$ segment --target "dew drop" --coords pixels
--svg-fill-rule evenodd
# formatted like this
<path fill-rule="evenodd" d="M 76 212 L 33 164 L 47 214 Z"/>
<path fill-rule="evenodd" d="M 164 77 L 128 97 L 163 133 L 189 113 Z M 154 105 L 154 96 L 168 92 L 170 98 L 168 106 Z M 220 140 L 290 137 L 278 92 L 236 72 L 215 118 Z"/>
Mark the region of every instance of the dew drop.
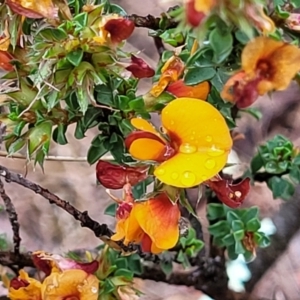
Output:
<path fill-rule="evenodd" d="M 172 127 L 175 123 L 172 119 L 170 122 L 170 125 L 172 125 Z"/>
<path fill-rule="evenodd" d="M 207 154 L 212 157 L 217 157 L 222 155 L 226 152 L 224 150 L 213 147 L 211 148 L 207 151 Z"/>
<path fill-rule="evenodd" d="M 191 153 L 195 153 L 197 150 L 198 149 L 194 146 L 190 144 L 187 143 L 183 143 L 185 144 L 180 145 L 179 150 L 181 153 L 189 154 Z"/>
<path fill-rule="evenodd" d="M 175 180 L 176 179 L 180 176 L 179 175 L 178 173 L 172 173 L 171 176 L 171 178 Z"/>
<path fill-rule="evenodd" d="M 208 169 L 213 169 L 214 168 L 216 164 L 214 160 L 212 159 L 208 159 L 205 163 L 205 167 Z"/>
<path fill-rule="evenodd" d="M 183 173 L 181 177 L 181 182 L 184 186 L 189 187 L 193 186 L 194 185 L 196 180 L 196 176 L 191 172 L 189 171 L 187 171 Z"/>
<path fill-rule="evenodd" d="M 91 288 L 91 292 L 95 294 L 99 291 L 98 290 L 97 287 L 92 286 L 94 287 Z"/>
<path fill-rule="evenodd" d="M 205 138 L 207 142 L 211 142 L 212 141 L 212 137 L 210 136 L 206 136 L 206 138 Z"/>
<path fill-rule="evenodd" d="M 165 170 L 161 168 L 159 168 L 156 173 L 159 175 L 163 175 L 165 172 Z"/>

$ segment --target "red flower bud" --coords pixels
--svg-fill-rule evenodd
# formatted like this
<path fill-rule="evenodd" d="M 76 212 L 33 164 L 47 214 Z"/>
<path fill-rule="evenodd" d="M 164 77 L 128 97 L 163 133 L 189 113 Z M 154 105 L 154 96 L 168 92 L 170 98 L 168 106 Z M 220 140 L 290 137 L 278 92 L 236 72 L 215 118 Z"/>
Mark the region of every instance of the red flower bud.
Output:
<path fill-rule="evenodd" d="M 246 178 L 240 182 L 236 184 L 232 184 L 232 182 L 228 180 L 222 179 L 218 181 L 215 181 L 211 180 L 207 182 L 208 186 L 214 191 L 219 200 L 225 204 L 226 205 L 232 208 L 236 208 L 240 206 L 242 204 L 250 189 L 250 178 Z"/>
<path fill-rule="evenodd" d="M 147 177 L 147 173 L 148 167 L 131 167 L 124 165 L 118 165 L 110 163 L 105 161 L 99 160 L 96 166 L 96 175 L 99 182 L 105 187 L 109 189 L 121 189 L 126 183 L 130 183 L 131 185 L 135 185 L 141 181 L 145 180 Z"/>
<path fill-rule="evenodd" d="M 198 12 L 195 8 L 195 0 L 191 0 L 187 2 L 186 7 L 186 13 L 187 21 L 191 26 L 196 27 L 200 24 L 205 17 L 205 15 L 202 11 Z"/>
<path fill-rule="evenodd" d="M 133 74 L 134 77 L 139 78 L 146 78 L 153 77 L 155 73 L 155 72 L 143 59 L 136 57 L 133 55 L 131 55 L 131 58 L 132 64 L 125 69 L 129 71 Z"/>
<path fill-rule="evenodd" d="M 133 22 L 131 20 L 123 18 L 120 18 L 116 19 L 112 19 L 107 22 L 104 27 L 104 29 L 110 33 L 110 37 L 112 42 L 115 43 L 119 43 L 123 41 L 124 40 L 128 39 L 134 30 L 135 26 Z"/>
<path fill-rule="evenodd" d="M 25 280 L 18 277 L 13 278 L 10 282 L 10 287 L 11 287 L 16 290 L 20 289 L 21 288 L 27 287 L 29 284 L 30 283 Z"/>
<path fill-rule="evenodd" d="M 127 219 L 129 216 L 133 206 L 133 203 L 129 203 L 124 201 L 125 202 L 120 203 L 117 208 L 116 213 L 116 217 L 118 220 L 123 219 Z"/>
<path fill-rule="evenodd" d="M 0 69 L 2 69 L 6 71 L 12 71 L 13 69 L 13 65 L 10 63 L 13 58 L 7 51 L 1 51 L 0 49 Z"/>

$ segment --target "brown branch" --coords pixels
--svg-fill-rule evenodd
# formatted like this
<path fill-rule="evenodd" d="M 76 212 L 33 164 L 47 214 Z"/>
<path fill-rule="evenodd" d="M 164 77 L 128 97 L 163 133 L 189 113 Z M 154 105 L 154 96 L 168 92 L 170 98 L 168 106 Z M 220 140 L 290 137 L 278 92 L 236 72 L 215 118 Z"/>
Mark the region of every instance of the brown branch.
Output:
<path fill-rule="evenodd" d="M 59 207 L 60 207 L 75 218 L 76 220 L 80 221 L 82 227 L 86 227 L 93 231 L 96 237 L 98 237 L 105 242 L 114 233 L 110 230 L 106 224 L 100 224 L 89 216 L 87 211 L 82 212 L 77 209 L 68 202 L 59 198 L 58 196 L 52 193 L 46 189 L 37 184 L 36 184 L 25 178 L 20 174 L 15 173 L 10 171 L 6 168 L 4 166 L 0 166 L 0 176 L 4 177 L 7 182 L 13 182 L 33 191 L 49 201 L 50 204 L 54 204 Z M 138 249 L 134 245 L 126 246 L 121 242 L 116 244 L 125 251 L 133 251 Z"/>
<path fill-rule="evenodd" d="M 13 233 L 14 252 L 15 256 L 20 254 L 20 245 L 21 239 L 19 233 L 19 228 L 20 228 L 18 220 L 18 216 L 15 209 L 14 205 L 11 200 L 9 196 L 6 194 L 2 180 L 0 179 L 0 195 L 3 200 L 11 225 Z"/>
<path fill-rule="evenodd" d="M 10 251 L 0 251 L 0 265 L 11 267 L 16 265 L 20 267 L 35 267 L 32 258 L 31 253 L 19 253 L 17 256 L 14 252 Z"/>

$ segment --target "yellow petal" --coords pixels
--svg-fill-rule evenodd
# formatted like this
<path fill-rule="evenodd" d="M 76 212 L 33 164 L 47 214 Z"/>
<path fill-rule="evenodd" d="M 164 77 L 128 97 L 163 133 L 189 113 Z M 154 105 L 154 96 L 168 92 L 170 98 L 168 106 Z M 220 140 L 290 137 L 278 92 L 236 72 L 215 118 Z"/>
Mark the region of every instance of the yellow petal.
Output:
<path fill-rule="evenodd" d="M 232 146 L 232 141 L 229 130 L 224 118 L 217 109 L 208 103 L 197 99 L 187 98 L 178 98 L 167 105 L 162 112 L 162 121 L 163 125 L 171 139 L 171 143 L 173 147 L 177 148 L 177 154 L 161 164 L 155 171 L 155 175 L 158 179 L 167 184 L 179 187 L 190 187 L 198 184 L 214 176 L 223 168 L 226 163 L 229 152 Z"/>
<path fill-rule="evenodd" d="M 213 177 L 220 172 L 225 165 L 227 161 L 228 155 L 228 151 L 218 150 L 214 152 L 214 150 L 211 151 L 212 156 L 209 155 L 210 151 L 206 149 L 202 152 L 199 152 L 191 154 L 186 154 L 180 153 L 174 156 L 157 167 L 154 174 L 158 179 L 166 184 L 182 188 L 187 188 L 195 186 Z"/>
<path fill-rule="evenodd" d="M 89 274 L 82 270 L 77 269 L 73 269 L 59 273 L 55 272 L 46 277 L 44 281 L 42 286 L 42 290 L 43 300 L 54 300 L 72 298 L 76 299 L 85 300 L 98 300 L 99 281 L 95 275 Z"/>
<path fill-rule="evenodd" d="M 133 157 L 140 160 L 150 160 L 159 161 L 163 155 L 165 151 L 165 144 L 162 142 L 156 140 L 145 138 L 141 138 L 132 142 L 130 146 L 129 151 L 132 156 Z"/>
<path fill-rule="evenodd" d="M 131 123 L 136 129 L 153 133 L 157 135 L 158 135 L 158 133 L 154 126 L 147 121 L 147 120 L 140 118 L 133 118 L 132 120 L 131 118 Z"/>

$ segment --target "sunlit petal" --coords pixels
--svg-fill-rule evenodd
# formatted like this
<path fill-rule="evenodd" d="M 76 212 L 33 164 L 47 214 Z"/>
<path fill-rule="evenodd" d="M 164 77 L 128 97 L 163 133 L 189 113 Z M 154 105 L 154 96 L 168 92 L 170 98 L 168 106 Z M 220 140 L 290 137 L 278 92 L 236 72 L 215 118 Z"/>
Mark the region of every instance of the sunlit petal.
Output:
<path fill-rule="evenodd" d="M 213 177 L 223 168 L 227 161 L 228 155 L 228 151 L 218 150 L 215 152 L 211 152 L 212 156 L 208 154 L 211 153 L 206 149 L 204 149 L 203 152 L 198 152 L 191 154 L 187 154 L 181 153 L 177 154 L 157 167 L 154 174 L 159 180 L 167 184 L 178 187 L 187 188 L 195 186 Z"/>
<path fill-rule="evenodd" d="M 166 145 L 160 141 L 144 138 L 139 138 L 141 139 L 134 140 L 131 144 L 129 151 L 132 156 L 133 157 L 140 160 L 148 160 L 161 161 L 164 154 Z"/>
<path fill-rule="evenodd" d="M 142 229 L 148 234 L 152 241 L 155 245 L 155 248 L 165 249 L 169 249 L 175 246 L 178 240 L 179 236 L 179 228 L 178 224 L 180 216 L 180 212 L 177 204 L 173 204 L 164 193 L 153 199 L 147 201 L 135 204 L 132 212 L 136 217 Z"/>
<path fill-rule="evenodd" d="M 43 283 L 42 288 L 42 292 L 43 300 L 71 299 L 73 298 L 83 300 L 98 300 L 99 281 L 95 275 L 89 274 L 82 270 L 67 270 L 63 272 L 54 272 L 50 274 L 50 276 L 46 277 Z"/>
<path fill-rule="evenodd" d="M 158 133 L 154 126 L 147 121 L 147 120 L 140 118 L 132 118 L 131 121 L 131 123 L 136 129 L 149 132 L 156 134 L 158 134 Z"/>

